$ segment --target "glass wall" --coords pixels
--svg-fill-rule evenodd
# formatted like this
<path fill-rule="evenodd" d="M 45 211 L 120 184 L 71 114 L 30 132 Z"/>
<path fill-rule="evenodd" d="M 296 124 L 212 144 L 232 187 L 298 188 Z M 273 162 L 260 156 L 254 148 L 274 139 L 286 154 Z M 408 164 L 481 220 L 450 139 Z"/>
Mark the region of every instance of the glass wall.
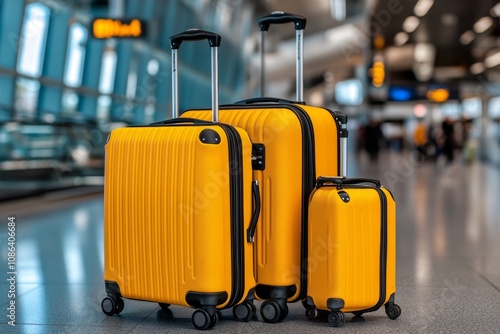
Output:
<path fill-rule="evenodd" d="M 56 122 L 60 120 L 82 119 L 98 123 L 107 122 L 142 123 L 169 117 L 170 93 L 170 57 L 169 36 L 193 27 L 217 31 L 224 37 L 220 52 L 220 103 L 227 103 L 244 98 L 245 74 L 243 52 L 244 34 L 248 34 L 253 23 L 250 6 L 241 2 L 190 0 L 177 0 L 173 1 L 151 0 L 141 2 L 124 0 L 125 17 L 137 17 L 147 22 L 147 37 L 140 39 L 95 40 L 88 31 L 92 18 L 109 15 L 107 6 L 92 6 L 90 1 L 85 8 L 79 1 L 58 2 L 48 1 L 29 1 L 23 7 L 23 16 L 19 19 L 21 27 L 18 37 L 10 42 L 19 50 L 13 69 L 5 68 L 14 81 L 14 93 L 8 107 L 11 112 L 11 120 L 38 122 Z M 185 43 L 180 54 L 181 81 L 180 108 L 210 106 L 210 52 L 205 43 Z M 1 6 L 0 11 L 8 11 L 13 4 L 13 0 L 5 0 Z M 65 39 L 59 46 L 49 40 L 57 34 Z M 54 67 L 62 67 L 63 75 L 54 75 Z M 63 61 L 51 57 L 55 53 L 62 54 Z"/>
<path fill-rule="evenodd" d="M 137 39 L 97 39 L 92 36 L 90 27 L 93 19 L 111 15 L 106 1 L 0 0 L 0 118 L 0 181 L 14 179 L 12 171 L 23 171 L 22 179 L 27 175 L 38 175 L 44 179 L 58 182 L 68 175 L 86 175 L 91 168 L 96 168 L 102 176 L 106 136 L 112 128 L 132 124 L 146 124 L 171 117 L 171 65 L 169 37 L 192 27 L 219 32 L 223 38 L 219 54 L 220 104 L 229 103 L 246 98 L 245 42 L 255 24 L 253 3 L 244 1 L 210 0 L 123 0 L 123 18 L 138 18 L 147 23 L 147 36 Z M 207 43 L 184 43 L 179 55 L 180 79 L 180 109 L 211 107 L 210 52 Z"/>

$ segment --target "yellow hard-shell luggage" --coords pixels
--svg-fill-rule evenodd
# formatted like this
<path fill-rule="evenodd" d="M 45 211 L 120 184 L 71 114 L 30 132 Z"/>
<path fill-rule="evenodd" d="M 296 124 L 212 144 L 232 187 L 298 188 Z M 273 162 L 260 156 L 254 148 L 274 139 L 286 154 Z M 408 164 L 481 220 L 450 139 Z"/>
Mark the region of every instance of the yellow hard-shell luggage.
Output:
<path fill-rule="evenodd" d="M 256 296 L 260 299 L 267 300 L 262 303 L 260 312 L 264 321 L 273 323 L 284 319 L 288 313 L 287 302 L 301 301 L 306 297 L 307 279 L 306 263 L 307 257 L 307 224 L 309 195 L 314 186 L 317 175 L 339 175 L 340 171 L 339 159 L 341 150 L 339 137 L 348 135 L 345 129 L 347 118 L 341 113 L 282 99 L 263 97 L 238 102 L 232 105 L 220 106 L 220 118 L 222 122 L 246 129 L 253 143 L 254 157 L 254 179 L 258 180 L 261 190 L 262 214 L 256 231 L 255 254 Z M 271 24 L 294 22 L 297 38 L 297 101 L 302 101 L 303 33 L 306 23 L 305 17 L 281 12 L 275 12 L 258 20 L 262 38 Z M 181 116 L 208 120 L 211 116 L 210 110 L 187 110 Z"/>
<path fill-rule="evenodd" d="M 191 320 L 197 329 L 206 329 L 214 326 L 217 320 L 217 309 L 233 307 L 233 313 L 238 320 L 247 321 L 255 315 L 254 296 L 255 280 L 253 274 L 253 239 L 260 208 L 257 182 L 253 182 L 251 156 L 252 144 L 248 135 L 244 130 L 223 124 L 196 120 L 174 119 L 157 124 L 117 129 L 112 132 L 106 145 L 104 242 L 105 267 L 104 276 L 107 295 L 102 302 L 102 311 L 108 315 L 119 314 L 125 306 L 122 298 L 158 302 L 163 309 L 172 304 L 196 308 Z M 212 48 L 212 69 L 213 85 L 217 90 L 217 51 L 221 36 L 200 30 L 191 30 L 171 38 L 174 80 L 176 76 L 177 49 L 182 41 L 189 40 L 208 39 Z M 214 98 L 213 107 L 215 121 L 218 107 Z M 177 102 L 177 93 L 172 99 Z"/>
<path fill-rule="evenodd" d="M 359 316 L 367 312 L 377 311 L 383 305 L 389 318 L 396 319 L 401 313 L 401 308 L 395 303 L 396 281 L 396 207 L 393 195 L 376 180 L 332 177 L 320 177 L 312 194 L 309 208 L 308 289 L 306 316 L 311 320 L 318 317 L 318 310 L 329 311 L 328 322 L 335 327 L 342 325 L 345 320 L 344 313 L 349 312 Z"/>

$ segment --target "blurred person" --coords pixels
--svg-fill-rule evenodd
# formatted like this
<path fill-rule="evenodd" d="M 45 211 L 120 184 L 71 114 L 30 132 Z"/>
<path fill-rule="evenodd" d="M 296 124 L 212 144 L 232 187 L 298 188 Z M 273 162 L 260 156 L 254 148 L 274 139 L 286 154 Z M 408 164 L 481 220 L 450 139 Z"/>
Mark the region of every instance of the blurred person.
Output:
<path fill-rule="evenodd" d="M 360 125 L 358 128 L 356 135 L 356 153 L 360 154 L 363 149 L 366 145 L 366 132 L 365 134 L 366 127 L 364 124 L 360 124 Z"/>
<path fill-rule="evenodd" d="M 365 128 L 364 133 L 365 131 L 365 148 L 368 154 L 371 161 L 377 161 L 380 148 L 380 142 L 384 137 L 380 127 L 380 125 L 377 121 L 372 119 L 369 123 Z"/>
<path fill-rule="evenodd" d="M 466 164 L 470 164 L 474 159 L 476 147 L 476 144 L 473 138 L 471 138 L 471 134 L 473 126 L 473 124 L 472 120 L 465 120 L 463 124 L 463 138 L 464 142 L 462 150 L 463 157 L 464 161 Z"/>
<path fill-rule="evenodd" d="M 428 133 L 427 155 L 433 162 L 437 162 L 442 153 L 443 141 L 443 136 L 441 127 L 436 125 L 431 122 L 429 126 Z"/>
<path fill-rule="evenodd" d="M 427 158 L 427 147 L 428 143 L 427 130 L 423 120 L 419 120 L 414 132 L 413 137 L 415 147 L 419 153 L 417 157 L 418 161 L 425 161 Z"/>
<path fill-rule="evenodd" d="M 443 137 L 442 150 L 448 164 L 452 163 L 454 159 L 454 151 L 455 147 L 454 136 L 454 124 L 450 117 L 446 117 L 442 123 L 442 133 Z"/>

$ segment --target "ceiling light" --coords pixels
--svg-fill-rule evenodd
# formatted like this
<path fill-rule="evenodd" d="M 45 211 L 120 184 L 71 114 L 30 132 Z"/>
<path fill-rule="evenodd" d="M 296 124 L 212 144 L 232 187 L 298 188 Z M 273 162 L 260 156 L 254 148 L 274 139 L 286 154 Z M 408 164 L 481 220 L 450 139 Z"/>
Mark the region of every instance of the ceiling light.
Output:
<path fill-rule="evenodd" d="M 416 62 L 430 62 L 434 60 L 435 53 L 435 49 L 433 45 L 428 43 L 420 43 L 415 46 L 414 54 L 414 58 Z"/>
<path fill-rule="evenodd" d="M 344 21 L 346 17 L 346 0 L 330 0 L 330 9 L 332 18 L 333 18 L 337 21 Z"/>
<path fill-rule="evenodd" d="M 434 2 L 434 0 L 419 0 L 416 4 L 414 8 L 414 12 L 416 16 L 421 17 L 425 16 L 429 10 L 432 6 Z"/>
<path fill-rule="evenodd" d="M 500 51 L 497 52 L 487 57 L 484 61 L 486 67 L 491 68 L 500 65 Z"/>
<path fill-rule="evenodd" d="M 457 24 L 458 20 L 457 16 L 453 14 L 448 13 L 441 15 L 441 21 L 443 25 L 452 26 Z"/>
<path fill-rule="evenodd" d="M 489 29 L 492 25 L 493 24 L 493 20 L 491 17 L 487 16 L 481 18 L 474 24 L 473 28 L 475 32 L 479 34 L 484 32 Z"/>
<path fill-rule="evenodd" d="M 469 30 L 465 32 L 460 36 L 460 41 L 463 45 L 467 45 L 471 43 L 474 39 L 475 37 L 474 33 L 470 30 Z"/>
<path fill-rule="evenodd" d="M 490 14 L 493 16 L 500 17 L 500 2 L 498 3 L 490 10 Z"/>
<path fill-rule="evenodd" d="M 475 75 L 477 75 L 481 73 L 485 70 L 485 67 L 483 63 L 479 62 L 476 63 L 470 66 L 470 72 Z"/>
<path fill-rule="evenodd" d="M 395 45 L 400 46 L 404 45 L 409 39 L 409 35 L 407 33 L 403 32 L 399 32 L 394 38 L 394 41 Z"/>
<path fill-rule="evenodd" d="M 415 16 L 410 16 L 406 18 L 403 24 L 403 29 L 408 33 L 410 33 L 414 31 L 418 26 L 420 22 L 418 18 Z"/>

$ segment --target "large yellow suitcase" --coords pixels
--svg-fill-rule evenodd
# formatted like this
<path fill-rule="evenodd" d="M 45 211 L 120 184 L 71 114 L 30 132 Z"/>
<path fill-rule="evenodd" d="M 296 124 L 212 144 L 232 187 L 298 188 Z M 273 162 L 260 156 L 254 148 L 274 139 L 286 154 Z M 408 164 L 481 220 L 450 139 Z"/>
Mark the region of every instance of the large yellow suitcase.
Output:
<path fill-rule="evenodd" d="M 265 300 L 261 305 L 260 313 L 264 321 L 273 323 L 284 319 L 288 312 L 287 302 L 301 301 L 306 297 L 307 279 L 306 263 L 307 259 L 307 224 L 309 196 L 314 187 L 316 175 L 340 175 L 340 154 L 341 150 L 339 137 L 348 135 L 345 128 L 347 119 L 343 114 L 318 107 L 309 106 L 302 103 L 273 98 L 263 97 L 238 102 L 233 105 L 220 106 L 220 121 L 245 129 L 249 134 L 254 146 L 254 179 L 258 180 L 261 190 L 262 214 L 257 228 L 255 242 L 255 254 L 256 296 Z M 297 56 L 297 101 L 302 101 L 302 34 L 306 21 L 304 17 L 279 12 L 260 18 L 259 23 L 263 37 L 270 24 L 293 22 L 297 32 L 298 49 Z M 212 116 L 210 110 L 186 110 L 181 117 L 197 118 L 207 120 Z"/>
<path fill-rule="evenodd" d="M 378 310 L 383 304 L 389 318 L 396 319 L 401 313 L 401 308 L 395 303 L 396 281 L 396 207 L 393 195 L 376 180 L 329 177 L 320 177 L 312 194 L 309 208 L 308 289 L 306 316 L 311 320 L 317 318 L 319 310 L 329 310 L 328 320 L 332 326 L 341 326 L 345 320 L 344 313 L 349 312 L 359 316 L 364 313 Z"/>
<path fill-rule="evenodd" d="M 211 328 L 217 321 L 217 309 L 233 307 L 233 313 L 238 320 L 247 321 L 255 315 L 254 296 L 255 280 L 253 274 L 253 238 L 260 207 L 257 182 L 252 181 L 251 140 L 244 130 L 223 124 L 182 119 L 174 119 L 154 125 L 122 128 L 113 131 L 106 145 L 104 238 L 105 252 L 104 278 L 107 295 L 102 302 L 102 311 L 108 315 L 119 314 L 125 305 L 122 298 L 158 302 L 163 309 L 170 304 L 189 306 L 197 309 L 192 316 L 193 325 L 198 329 Z M 221 37 L 212 33 L 192 30 L 172 37 L 174 64 L 177 59 L 176 42 L 206 38 L 213 43 L 212 52 L 216 52 Z M 214 115 L 217 115 L 217 105 L 213 104 Z M 215 55 L 212 64 L 217 72 Z"/>

